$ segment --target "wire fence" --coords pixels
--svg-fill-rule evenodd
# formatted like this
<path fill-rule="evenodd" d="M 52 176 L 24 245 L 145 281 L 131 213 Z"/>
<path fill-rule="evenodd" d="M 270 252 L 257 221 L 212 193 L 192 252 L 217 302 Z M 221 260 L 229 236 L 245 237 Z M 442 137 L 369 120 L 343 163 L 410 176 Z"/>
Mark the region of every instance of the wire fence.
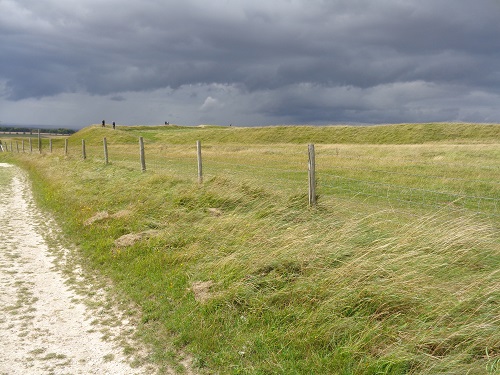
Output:
<path fill-rule="evenodd" d="M 467 209 L 481 213 L 487 213 L 498 216 L 499 215 L 500 199 L 491 197 L 477 196 L 471 196 L 463 194 L 445 191 L 438 191 L 421 188 L 411 187 L 345 177 L 328 174 L 323 174 L 321 186 L 331 194 L 353 194 L 385 199 L 392 201 L 414 205 L 443 208 L 443 207 Z"/>
<path fill-rule="evenodd" d="M 360 198 L 388 202 L 393 205 L 414 206 L 437 209 L 464 210 L 496 218 L 500 216 L 500 161 L 497 157 L 500 151 L 493 144 L 492 149 L 482 155 L 481 149 L 472 156 L 470 150 L 464 153 L 464 158 L 474 159 L 479 163 L 449 162 L 421 157 L 397 156 L 387 152 L 379 157 L 360 153 L 359 149 L 352 149 L 350 153 L 338 148 L 317 147 L 315 169 L 315 193 L 320 199 L 333 198 Z M 306 145 L 236 145 L 206 144 L 199 149 L 194 145 L 168 145 L 144 141 L 142 148 L 137 144 L 126 144 L 103 139 L 102 143 L 84 141 L 80 144 L 73 140 L 69 143 L 60 139 L 30 139 L 20 141 L 11 139 L 0 141 L 0 151 L 35 155 L 46 154 L 72 159 L 77 158 L 90 162 L 103 163 L 132 170 L 144 170 L 150 173 L 166 174 L 180 178 L 202 181 L 216 177 L 225 177 L 293 195 L 305 196 L 308 192 L 308 150 Z"/>

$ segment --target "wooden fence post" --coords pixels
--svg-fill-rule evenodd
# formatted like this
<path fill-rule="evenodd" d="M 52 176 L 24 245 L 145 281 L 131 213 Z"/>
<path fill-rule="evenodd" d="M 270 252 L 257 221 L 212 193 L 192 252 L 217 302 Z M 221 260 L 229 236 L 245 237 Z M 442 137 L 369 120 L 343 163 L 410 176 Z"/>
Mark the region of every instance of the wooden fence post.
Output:
<path fill-rule="evenodd" d="M 144 142 L 143 137 L 140 137 L 139 139 L 140 153 L 141 167 L 141 171 L 144 172 L 146 171 L 145 152 L 144 147 Z"/>
<path fill-rule="evenodd" d="M 34 152 L 33 151 L 32 138 L 30 137 L 29 139 L 30 153 Z"/>
<path fill-rule="evenodd" d="M 203 183 L 202 163 L 202 156 L 201 143 L 199 140 L 196 142 L 197 150 L 197 156 L 198 174 L 198 181 L 200 184 Z"/>
<path fill-rule="evenodd" d="M 309 160 L 308 166 L 309 188 L 309 206 L 315 206 L 316 204 L 316 189 L 315 166 L 315 153 L 314 144 L 309 144 L 308 148 Z"/>
<path fill-rule="evenodd" d="M 41 138 L 40 129 L 38 129 L 38 149 L 40 154 L 42 151 L 42 147 Z"/>
<path fill-rule="evenodd" d="M 16 143 L 17 153 L 19 153 L 19 144 L 17 140 Z"/>
<path fill-rule="evenodd" d="M 104 153 L 105 163 L 107 166 L 108 162 L 108 156 L 107 141 L 105 136 L 103 139 Z"/>
<path fill-rule="evenodd" d="M 86 140 L 82 139 L 82 157 L 84 161 L 86 158 L 86 154 L 85 141 Z"/>
<path fill-rule="evenodd" d="M 64 153 L 65 156 L 69 155 L 68 154 L 68 139 L 66 138 L 65 137 Z"/>

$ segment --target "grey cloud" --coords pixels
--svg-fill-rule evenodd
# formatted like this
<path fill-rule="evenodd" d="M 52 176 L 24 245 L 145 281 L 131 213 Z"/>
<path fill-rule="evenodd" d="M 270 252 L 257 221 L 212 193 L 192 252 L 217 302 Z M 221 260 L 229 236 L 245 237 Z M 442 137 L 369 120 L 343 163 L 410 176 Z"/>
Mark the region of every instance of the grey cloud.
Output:
<path fill-rule="evenodd" d="M 286 116 L 294 121 L 328 121 L 333 119 L 368 122 L 420 117 L 443 119 L 447 116 L 460 116 L 459 101 L 466 99 L 448 88 L 453 86 L 468 91 L 480 91 L 493 96 L 499 93 L 500 83 L 500 2 L 492 0 L 469 1 L 465 0 L 379 0 L 318 0 L 234 1 L 216 0 L 207 3 L 200 0 L 172 1 L 148 0 L 137 1 L 3 0 L 0 4 L 0 44 L 2 51 L 0 62 L 0 80 L 5 82 L 5 95 L 11 100 L 48 97 L 63 93 L 79 92 L 94 95 L 110 95 L 111 100 L 122 99 L 122 92 L 147 92 L 167 88 L 177 90 L 187 86 L 231 85 L 243 99 L 254 93 L 269 99 L 259 107 L 265 116 Z M 410 94 L 419 85 L 427 85 L 455 98 L 453 105 L 443 102 L 442 107 L 424 108 L 440 99 L 417 105 Z M 375 92 L 388 98 L 379 108 L 370 99 Z M 405 94 L 399 97 L 387 91 L 387 87 L 405 87 Z M 354 97 L 351 102 L 335 97 L 340 94 Z"/>
<path fill-rule="evenodd" d="M 117 102 L 127 101 L 126 100 L 126 98 L 124 96 L 120 95 L 116 95 L 111 97 L 110 96 L 110 100 Z"/>
<path fill-rule="evenodd" d="M 362 123 L 418 122 L 437 121 L 450 121 L 450 119 L 461 121 L 468 121 L 491 122 L 494 105 L 500 99 L 500 95 L 479 93 L 470 93 L 458 86 L 443 86 L 419 81 L 402 83 L 386 84 L 368 88 L 361 88 L 349 86 L 330 88 L 304 84 L 291 86 L 284 89 L 261 102 L 259 110 L 271 117 L 282 119 L 291 123 L 339 123 L 343 122 Z"/>

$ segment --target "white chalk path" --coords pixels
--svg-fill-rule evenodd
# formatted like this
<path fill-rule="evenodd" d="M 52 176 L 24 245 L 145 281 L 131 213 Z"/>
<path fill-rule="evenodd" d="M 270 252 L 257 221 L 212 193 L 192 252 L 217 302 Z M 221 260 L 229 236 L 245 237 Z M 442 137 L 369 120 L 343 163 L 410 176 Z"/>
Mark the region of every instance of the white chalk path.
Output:
<path fill-rule="evenodd" d="M 103 334 L 96 325 L 92 311 L 83 303 L 77 293 L 66 285 L 64 276 L 54 265 L 55 259 L 41 233 L 41 213 L 34 204 L 30 189 L 23 172 L 16 167 L 0 163 L 0 168 L 9 168 L 10 183 L 0 182 L 0 375 L 56 374 L 152 374 L 151 368 L 132 368 L 127 362 L 122 350 L 115 342 L 103 339 Z"/>

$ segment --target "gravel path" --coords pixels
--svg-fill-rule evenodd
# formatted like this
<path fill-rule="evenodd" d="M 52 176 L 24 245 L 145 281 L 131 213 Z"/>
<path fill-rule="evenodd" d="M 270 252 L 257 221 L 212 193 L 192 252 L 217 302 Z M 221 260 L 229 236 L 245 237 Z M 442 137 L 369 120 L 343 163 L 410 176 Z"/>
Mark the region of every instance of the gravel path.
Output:
<path fill-rule="evenodd" d="M 134 331 L 127 320 L 119 316 L 112 317 L 120 323 L 109 328 L 100 324 L 99 311 L 88 307 L 88 297 L 79 293 L 61 270 L 60 259 L 48 245 L 42 233 L 47 230 L 46 221 L 35 205 L 24 173 L 16 167 L 0 163 L 0 177 L 8 177 L 0 182 L 0 374 L 114 374 L 150 374 L 157 372 L 152 368 L 138 367 L 132 368 L 123 354 L 123 348 L 118 346 L 120 331 Z M 102 290 L 92 294 L 103 297 Z"/>

